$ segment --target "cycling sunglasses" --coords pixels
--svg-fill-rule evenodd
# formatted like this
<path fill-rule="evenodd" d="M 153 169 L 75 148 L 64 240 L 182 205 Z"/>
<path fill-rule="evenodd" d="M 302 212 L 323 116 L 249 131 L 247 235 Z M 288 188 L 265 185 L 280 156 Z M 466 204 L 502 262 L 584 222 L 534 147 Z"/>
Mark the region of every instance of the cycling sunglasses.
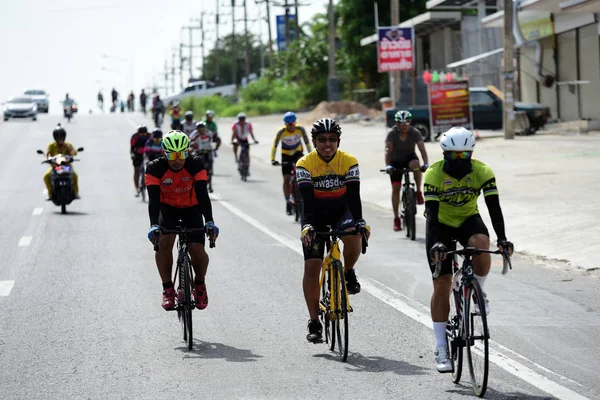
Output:
<path fill-rule="evenodd" d="M 472 152 L 468 151 L 459 151 L 461 152 L 455 151 L 445 152 L 446 157 L 452 160 L 461 159 L 467 159 L 471 158 Z"/>
<path fill-rule="evenodd" d="M 339 138 L 335 136 L 332 136 L 327 138 L 325 137 L 318 137 L 317 140 L 320 143 L 324 143 L 328 142 L 331 143 L 337 143 L 339 139 Z"/>
<path fill-rule="evenodd" d="M 170 161 L 173 161 L 177 159 L 178 158 L 182 160 L 185 160 L 188 156 L 188 151 L 183 151 L 179 152 L 165 152 L 165 154 L 166 158 Z"/>

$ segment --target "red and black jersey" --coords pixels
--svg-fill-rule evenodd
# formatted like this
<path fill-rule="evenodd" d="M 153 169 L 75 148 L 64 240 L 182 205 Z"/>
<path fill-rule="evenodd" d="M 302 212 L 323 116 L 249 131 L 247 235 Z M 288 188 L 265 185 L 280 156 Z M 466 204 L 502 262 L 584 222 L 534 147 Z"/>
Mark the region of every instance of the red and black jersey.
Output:
<path fill-rule="evenodd" d="M 146 167 L 145 181 L 147 187 L 156 186 L 160 187 L 160 203 L 181 208 L 199 205 L 195 191 L 195 183 L 201 181 L 208 181 L 207 173 L 201 158 L 194 156 L 189 156 L 185 161 L 183 168 L 179 171 L 175 171 L 169 168 L 168 162 L 165 157 L 158 158 L 148 163 Z"/>

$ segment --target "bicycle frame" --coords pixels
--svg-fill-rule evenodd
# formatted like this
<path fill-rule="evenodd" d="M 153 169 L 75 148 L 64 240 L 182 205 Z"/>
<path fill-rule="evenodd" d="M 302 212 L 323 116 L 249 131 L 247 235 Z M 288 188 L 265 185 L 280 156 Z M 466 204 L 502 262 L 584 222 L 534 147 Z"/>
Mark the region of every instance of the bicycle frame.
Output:
<path fill-rule="evenodd" d="M 337 274 L 339 268 L 344 268 L 340 260 L 341 256 L 339 245 L 339 237 L 334 237 L 331 241 L 327 243 L 328 248 L 328 252 L 324 260 L 322 270 L 321 268 L 320 287 L 321 291 L 325 281 L 326 273 L 330 271 L 334 274 Z M 338 318 L 337 305 L 341 303 L 341 290 L 339 290 L 334 294 L 334 280 L 329 279 L 328 286 L 329 284 L 329 311 L 321 302 L 319 305 L 322 312 L 327 313 L 329 312 L 329 321 Z M 349 296 L 347 290 L 345 291 L 346 303 L 348 307 L 348 312 L 352 312 L 352 309 Z M 334 300 L 334 295 L 338 296 Z"/>

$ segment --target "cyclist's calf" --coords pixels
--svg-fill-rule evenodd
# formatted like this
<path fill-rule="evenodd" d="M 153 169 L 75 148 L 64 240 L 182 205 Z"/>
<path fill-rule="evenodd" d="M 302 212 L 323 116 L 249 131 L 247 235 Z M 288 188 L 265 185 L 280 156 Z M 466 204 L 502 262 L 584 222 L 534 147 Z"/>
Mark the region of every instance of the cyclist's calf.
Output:
<path fill-rule="evenodd" d="M 190 243 L 189 250 L 192 266 L 193 266 L 197 281 L 204 281 L 206 274 L 209 262 L 209 257 L 205 250 L 204 244 L 200 243 Z"/>
<path fill-rule="evenodd" d="M 343 247 L 344 269 L 346 271 L 353 268 L 357 261 L 362 251 L 362 239 L 361 235 L 349 235 L 341 237 L 341 239 L 344 245 Z M 352 231 L 356 228 L 350 228 L 345 231 Z M 368 239 L 370 232 L 367 232 L 367 239 Z"/>

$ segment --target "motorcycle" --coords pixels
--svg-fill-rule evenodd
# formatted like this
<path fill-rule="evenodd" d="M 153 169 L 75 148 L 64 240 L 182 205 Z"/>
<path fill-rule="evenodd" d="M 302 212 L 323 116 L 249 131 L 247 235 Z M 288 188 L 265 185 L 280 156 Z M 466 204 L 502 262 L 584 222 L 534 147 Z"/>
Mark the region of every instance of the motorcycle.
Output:
<path fill-rule="evenodd" d="M 72 117 L 73 119 L 73 114 L 76 112 L 77 106 L 74 104 L 70 106 L 65 106 L 63 107 L 64 117 L 67 118 L 67 119 L 69 123 Z"/>
<path fill-rule="evenodd" d="M 66 206 L 72 202 L 75 198 L 73 183 L 74 175 L 72 168 L 70 164 L 75 161 L 79 161 L 79 159 L 75 159 L 71 156 L 59 154 L 42 162 L 42 164 L 49 164 L 51 167 L 52 202 L 56 205 L 61 207 L 61 213 L 66 215 Z M 77 148 L 78 152 L 84 151 L 84 147 Z M 44 154 L 43 150 L 37 150 L 37 154 Z"/>

